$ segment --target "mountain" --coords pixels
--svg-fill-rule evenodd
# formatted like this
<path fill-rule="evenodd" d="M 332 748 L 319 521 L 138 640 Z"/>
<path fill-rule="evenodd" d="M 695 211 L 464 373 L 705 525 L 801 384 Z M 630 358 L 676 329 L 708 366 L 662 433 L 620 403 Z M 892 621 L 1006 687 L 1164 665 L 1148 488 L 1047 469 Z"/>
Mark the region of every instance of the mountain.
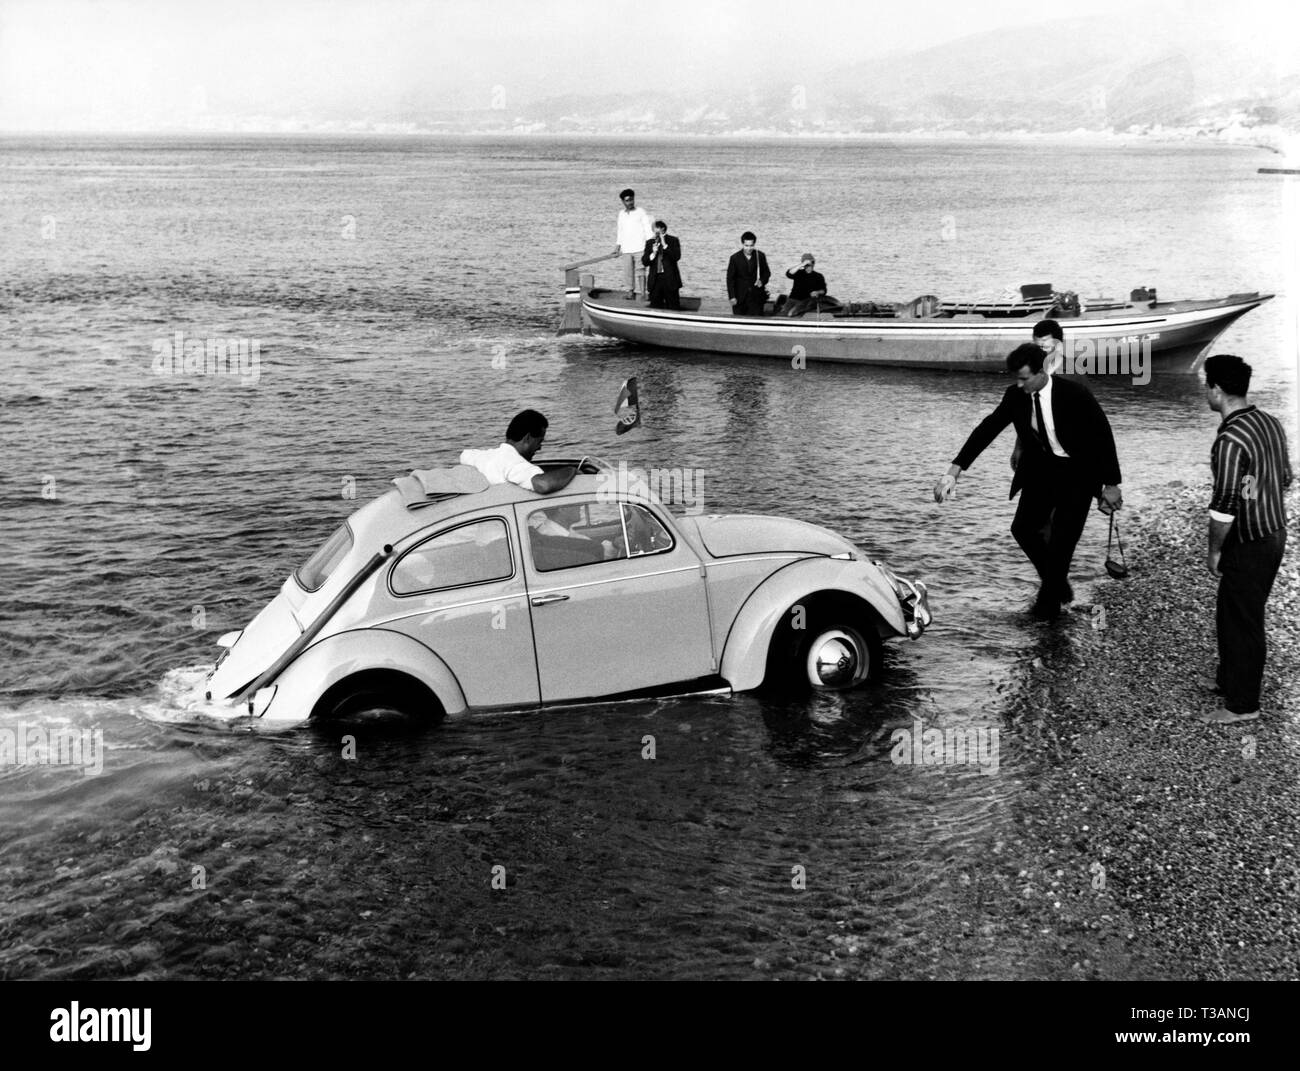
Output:
<path fill-rule="evenodd" d="M 938 46 L 876 58 L 796 80 L 776 74 L 737 88 L 735 79 L 696 93 L 569 94 L 540 98 L 512 108 L 510 122 L 550 131 L 651 132 L 841 132 L 960 131 L 973 134 L 1015 131 L 1056 132 L 1194 126 L 1216 129 L 1233 124 L 1279 123 L 1294 130 L 1300 125 L 1300 60 L 1281 67 L 1262 61 L 1257 40 L 1249 34 L 1228 35 L 1206 19 L 1159 17 L 1139 11 L 1130 16 L 1069 18 L 1023 28 L 991 30 Z M 496 126 L 509 125 L 504 115 L 482 116 Z"/>

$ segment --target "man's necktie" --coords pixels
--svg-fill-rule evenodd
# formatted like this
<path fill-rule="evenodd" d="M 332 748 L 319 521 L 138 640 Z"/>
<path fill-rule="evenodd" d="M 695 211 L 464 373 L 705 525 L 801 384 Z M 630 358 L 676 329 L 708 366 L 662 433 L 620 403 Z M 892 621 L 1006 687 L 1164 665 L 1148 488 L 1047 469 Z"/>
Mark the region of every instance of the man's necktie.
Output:
<path fill-rule="evenodd" d="M 1046 427 L 1039 392 L 1034 392 L 1033 397 L 1033 403 L 1038 435 L 1044 450 L 1049 454 L 1053 453 Z"/>

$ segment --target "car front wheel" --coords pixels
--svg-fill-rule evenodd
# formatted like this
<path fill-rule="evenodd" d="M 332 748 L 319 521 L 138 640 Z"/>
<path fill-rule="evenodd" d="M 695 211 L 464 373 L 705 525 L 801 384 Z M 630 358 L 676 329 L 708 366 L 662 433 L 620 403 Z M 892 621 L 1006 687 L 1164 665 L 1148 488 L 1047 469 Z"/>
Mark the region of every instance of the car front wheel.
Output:
<path fill-rule="evenodd" d="M 780 690 L 809 691 L 840 691 L 854 688 L 874 678 L 879 670 L 882 654 L 881 639 L 869 623 L 859 623 L 849 614 L 824 613 L 810 614 L 805 629 L 795 629 L 787 618 L 773 638 L 765 683 Z"/>
<path fill-rule="evenodd" d="M 848 628 L 831 628 L 818 631 L 804 646 L 803 670 L 808 687 L 818 690 L 842 690 L 851 688 L 868 680 L 874 669 L 874 657 L 868 642 L 856 630 Z"/>

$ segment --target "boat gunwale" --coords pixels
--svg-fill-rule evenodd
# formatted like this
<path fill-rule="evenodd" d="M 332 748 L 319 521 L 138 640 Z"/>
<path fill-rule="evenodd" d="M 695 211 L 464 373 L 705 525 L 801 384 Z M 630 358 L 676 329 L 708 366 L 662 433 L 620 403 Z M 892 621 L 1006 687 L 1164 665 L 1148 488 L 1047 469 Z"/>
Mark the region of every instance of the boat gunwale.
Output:
<path fill-rule="evenodd" d="M 658 324 L 668 328 L 675 326 L 725 329 L 728 333 L 743 331 L 772 335 L 785 333 L 884 331 L 950 332 L 964 337 L 979 333 L 1019 334 L 1042 318 L 992 318 L 955 320 L 949 317 L 911 318 L 834 317 L 818 319 L 737 316 L 720 313 L 646 308 L 604 304 L 585 290 L 582 297 L 583 308 L 588 314 Z M 1195 307 L 1149 312 L 1134 319 L 1131 312 L 1124 317 L 1066 318 L 1059 320 L 1063 329 L 1072 332 L 1102 330 L 1156 328 L 1168 325 L 1181 326 L 1187 318 L 1226 315 L 1240 309 L 1243 314 L 1273 298 L 1274 294 L 1263 294 L 1229 304 L 1225 298 L 1169 304 L 1189 304 Z"/>

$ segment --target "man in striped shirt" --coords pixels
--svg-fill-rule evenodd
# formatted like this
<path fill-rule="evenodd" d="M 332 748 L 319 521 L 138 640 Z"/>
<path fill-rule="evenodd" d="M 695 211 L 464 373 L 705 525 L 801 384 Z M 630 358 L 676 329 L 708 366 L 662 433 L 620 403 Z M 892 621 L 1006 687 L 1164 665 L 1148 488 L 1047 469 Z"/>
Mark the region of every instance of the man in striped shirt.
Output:
<path fill-rule="evenodd" d="M 1246 401 L 1252 367 L 1236 355 L 1218 354 L 1205 361 L 1207 402 L 1223 418 L 1210 454 L 1215 486 L 1210 506 L 1208 565 L 1212 574 L 1219 578 L 1216 612 L 1219 664 L 1215 682 L 1224 706 L 1200 717 L 1211 724 L 1227 724 L 1258 719 L 1260 693 L 1266 654 L 1265 606 L 1284 553 L 1287 521 L 1282 493 L 1293 480 L 1285 434 L 1279 421 Z"/>

